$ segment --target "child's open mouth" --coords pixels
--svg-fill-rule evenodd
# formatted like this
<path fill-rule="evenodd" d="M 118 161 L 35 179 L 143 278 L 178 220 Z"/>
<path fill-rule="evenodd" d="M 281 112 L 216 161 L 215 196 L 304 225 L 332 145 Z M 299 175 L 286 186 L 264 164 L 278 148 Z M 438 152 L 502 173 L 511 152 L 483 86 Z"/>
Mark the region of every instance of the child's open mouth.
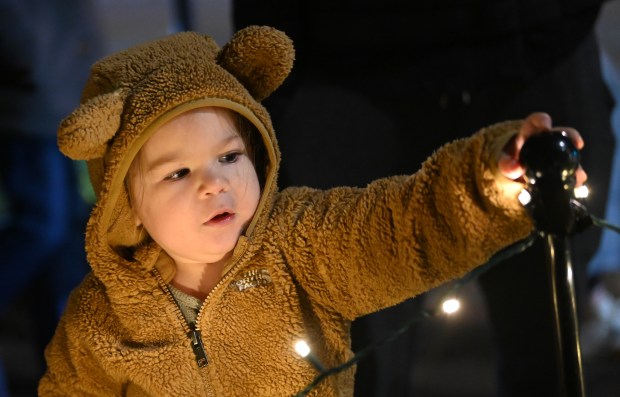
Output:
<path fill-rule="evenodd" d="M 207 220 L 207 224 L 211 225 L 216 224 L 220 224 L 226 222 L 230 220 L 234 217 L 234 214 L 226 211 L 221 213 L 214 216 L 208 221 Z"/>

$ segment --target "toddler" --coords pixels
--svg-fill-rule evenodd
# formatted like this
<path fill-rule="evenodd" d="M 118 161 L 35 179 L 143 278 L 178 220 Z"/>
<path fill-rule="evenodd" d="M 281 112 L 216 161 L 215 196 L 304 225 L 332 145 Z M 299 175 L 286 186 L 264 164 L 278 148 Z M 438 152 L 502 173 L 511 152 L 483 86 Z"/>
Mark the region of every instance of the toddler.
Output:
<path fill-rule="evenodd" d="M 280 156 L 269 116 L 260 103 L 284 81 L 292 66 L 294 55 L 291 40 L 273 28 L 252 26 L 238 31 L 221 50 L 208 36 L 190 32 L 180 33 L 109 56 L 93 66 L 80 106 L 59 126 L 59 148 L 73 159 L 87 160 L 97 200 L 88 225 L 86 249 L 92 271 L 73 294 L 46 353 L 48 368 L 38 387 L 42 396 L 291 396 L 303 389 L 318 375 L 317 369 L 294 352 L 295 343 L 303 339 L 326 368 L 337 366 L 351 357 L 349 328 L 353 319 L 395 304 L 455 278 L 486 262 L 495 252 L 531 233 L 532 223 L 517 199 L 523 171 L 517 160 L 520 147 L 529 136 L 552 129 L 550 117 L 543 113 L 532 114 L 523 121 L 509 121 L 485 128 L 468 139 L 452 142 L 437 150 L 415 174 L 377 180 L 365 187 L 340 187 L 324 191 L 301 187 L 278 190 L 276 181 Z M 352 396 L 354 367 L 324 379 L 310 393 L 314 396 Z M 576 130 L 566 128 L 578 148 L 584 144 Z M 381 145 L 381 131 L 377 131 L 377 145 Z M 586 178 L 579 169 L 579 184 Z"/>

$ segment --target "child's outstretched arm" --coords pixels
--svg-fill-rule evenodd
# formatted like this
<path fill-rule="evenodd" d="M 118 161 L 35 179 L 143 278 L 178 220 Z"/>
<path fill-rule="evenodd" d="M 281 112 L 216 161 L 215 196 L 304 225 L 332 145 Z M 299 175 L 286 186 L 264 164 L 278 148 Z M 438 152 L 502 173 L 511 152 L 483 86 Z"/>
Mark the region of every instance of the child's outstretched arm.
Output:
<path fill-rule="evenodd" d="M 338 188 L 325 192 L 297 189 L 286 190 L 280 200 L 285 212 L 291 211 L 291 222 L 284 233 L 294 243 L 286 247 L 293 271 L 308 292 L 347 318 L 353 318 L 396 303 L 460 276 L 485 262 L 496 252 L 533 231 L 532 221 L 517 197 L 524 185 L 520 180 L 523 170 L 517 159 L 524 141 L 532 135 L 552 130 L 550 116 L 537 112 L 524 120 L 500 123 L 483 129 L 471 137 L 452 142 L 437 150 L 415 174 L 377 180 L 364 189 Z M 580 136 L 574 129 L 564 128 L 578 148 L 584 146 Z M 581 184 L 586 178 L 582 169 L 579 178 Z"/>

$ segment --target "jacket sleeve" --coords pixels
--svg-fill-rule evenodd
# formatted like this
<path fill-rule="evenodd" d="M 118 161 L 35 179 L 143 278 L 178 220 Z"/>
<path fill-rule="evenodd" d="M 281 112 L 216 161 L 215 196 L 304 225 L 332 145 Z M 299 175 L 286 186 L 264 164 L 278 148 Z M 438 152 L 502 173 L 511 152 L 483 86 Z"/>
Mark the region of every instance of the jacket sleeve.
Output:
<path fill-rule="evenodd" d="M 105 298 L 99 290 L 93 277 L 89 277 L 70 297 L 67 308 L 60 321 L 54 336 L 45 351 L 47 366 L 46 372 L 39 383 L 38 392 L 39 397 L 72 396 L 89 397 L 118 396 L 122 395 L 121 385 L 113 381 L 110 375 L 109 368 L 103 368 L 100 364 L 96 352 L 99 348 L 90 335 L 101 335 L 101 329 L 109 329 L 109 325 L 101 323 L 109 320 L 110 316 L 101 316 L 98 309 Z"/>
<path fill-rule="evenodd" d="M 296 188 L 283 191 L 276 205 L 288 216 L 281 230 L 287 262 L 300 285 L 314 300 L 351 319 L 400 302 L 464 274 L 484 263 L 497 251 L 525 236 L 532 230 L 532 222 L 516 198 L 523 185 L 505 178 L 496 167 L 501 149 L 518 130 L 521 122 L 505 122 L 482 130 L 472 137 L 447 144 L 434 153 L 416 174 L 377 180 L 364 188 L 337 188 L 326 191 Z"/>

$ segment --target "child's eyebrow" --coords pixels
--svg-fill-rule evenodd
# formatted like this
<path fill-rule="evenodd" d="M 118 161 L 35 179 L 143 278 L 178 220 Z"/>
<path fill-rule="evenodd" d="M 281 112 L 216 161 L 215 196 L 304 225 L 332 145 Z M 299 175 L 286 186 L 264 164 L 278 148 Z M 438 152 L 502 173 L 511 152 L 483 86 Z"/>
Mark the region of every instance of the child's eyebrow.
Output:
<path fill-rule="evenodd" d="M 165 153 L 159 157 L 145 164 L 145 169 L 147 173 L 151 173 L 159 168 L 171 163 L 179 162 L 178 158 L 179 158 L 177 151 L 174 151 Z M 233 142 L 237 140 L 243 140 L 239 135 L 235 133 L 228 137 L 223 139 L 217 143 L 215 150 L 220 150 L 224 148 Z"/>
<path fill-rule="evenodd" d="M 146 164 L 145 169 L 147 173 L 151 173 L 169 164 L 173 163 L 177 161 L 177 156 L 172 153 L 168 154 L 160 157 Z"/>

